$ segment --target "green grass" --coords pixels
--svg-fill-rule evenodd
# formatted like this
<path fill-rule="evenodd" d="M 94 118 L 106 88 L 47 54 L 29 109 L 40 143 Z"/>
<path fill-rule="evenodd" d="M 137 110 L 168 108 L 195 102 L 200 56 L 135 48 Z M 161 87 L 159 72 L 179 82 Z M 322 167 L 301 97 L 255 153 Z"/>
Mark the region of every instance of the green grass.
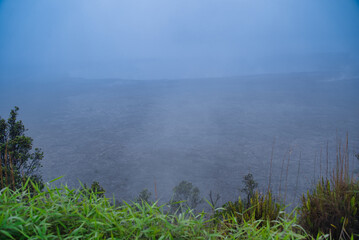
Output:
<path fill-rule="evenodd" d="M 304 239 L 309 237 L 296 223 L 296 216 L 281 217 L 273 221 L 263 220 L 257 220 L 237 222 L 238 216 L 222 221 L 213 221 L 210 215 L 203 213 L 196 213 L 189 209 L 185 212 L 180 214 L 169 214 L 165 205 L 159 206 L 155 203 L 151 205 L 145 202 L 141 204 L 124 202 L 119 206 L 115 206 L 114 201 L 106 198 L 99 198 L 96 193 L 81 189 L 71 189 L 66 186 L 56 187 L 47 187 L 42 191 L 28 180 L 23 187 L 15 191 L 5 188 L 1 190 L 0 199 L 0 239 L 14 239 L 18 240 L 25 239 Z"/>
<path fill-rule="evenodd" d="M 304 229 L 296 223 L 297 219 L 296 215 L 289 215 L 288 217 L 282 218 L 280 217 L 276 220 L 271 221 L 265 220 L 257 220 L 249 221 L 243 220 L 242 224 L 235 223 L 236 217 L 232 217 L 234 221 L 227 225 L 227 229 L 223 230 L 228 233 L 227 238 L 230 239 L 293 239 L 310 239 L 311 237 L 307 235 Z"/>

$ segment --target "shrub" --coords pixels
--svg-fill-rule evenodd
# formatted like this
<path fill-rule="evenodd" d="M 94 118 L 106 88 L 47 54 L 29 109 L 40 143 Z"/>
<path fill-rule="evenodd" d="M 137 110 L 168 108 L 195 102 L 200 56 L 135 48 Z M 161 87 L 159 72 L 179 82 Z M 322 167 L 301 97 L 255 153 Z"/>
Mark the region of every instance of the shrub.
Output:
<path fill-rule="evenodd" d="M 258 184 L 254 179 L 253 175 L 250 173 L 248 173 L 243 179 L 242 181 L 244 185 L 244 187 L 239 191 L 246 193 L 247 197 L 246 204 L 249 205 L 250 199 L 254 196 L 255 192 L 255 190 L 258 186 Z"/>
<path fill-rule="evenodd" d="M 322 178 L 316 185 L 312 192 L 307 191 L 307 194 L 302 196 L 302 205 L 299 210 L 300 214 L 300 223 L 308 232 L 314 236 L 320 233 L 330 234 L 333 239 L 342 239 L 354 237 L 354 236 L 359 237 L 359 182 L 354 180 L 349 173 L 349 165 L 348 142 L 347 140 L 346 147 L 342 150 L 340 143 L 337 152 L 337 160 L 336 167 L 333 171 L 331 178 L 327 179 Z"/>
<path fill-rule="evenodd" d="M 250 221 L 260 220 L 271 221 L 278 219 L 284 208 L 284 206 L 276 201 L 270 191 L 266 194 L 261 194 L 256 191 L 250 199 L 249 203 L 243 202 L 240 198 L 235 202 L 228 202 L 222 207 L 223 209 L 222 211 L 217 213 L 216 216 L 221 218 L 225 221 L 233 221 L 235 218 L 235 222 L 239 224 Z"/>
<path fill-rule="evenodd" d="M 17 120 L 19 107 L 16 107 L 10 111 L 10 117 L 6 120 L 0 117 L 0 188 L 9 187 L 14 190 L 21 187 L 24 178 L 31 178 L 33 182 L 39 183 L 40 188 L 42 185 L 42 178 L 38 171 L 41 166 L 41 161 L 44 156 L 40 148 L 35 148 L 32 152 L 33 144 L 33 139 L 25 134 L 27 130 L 21 120 Z"/>
<path fill-rule="evenodd" d="M 358 182 L 341 182 L 340 184 L 332 183 L 328 180 L 322 179 L 316 186 L 312 193 L 308 192 L 307 195 L 302 197 L 302 206 L 300 209 L 300 216 L 301 214 L 300 223 L 305 229 L 314 236 L 321 232 L 323 233 L 330 234 L 335 239 L 340 239 L 347 235 L 348 236 L 354 235 L 359 236 L 359 186 Z"/>
<path fill-rule="evenodd" d="M 143 201 L 144 202 L 151 204 L 152 203 L 150 199 L 152 195 L 152 194 L 147 188 L 145 189 L 144 189 L 140 192 L 138 196 L 135 200 L 135 202 L 139 203 L 140 205 Z"/>
<path fill-rule="evenodd" d="M 198 204 L 202 203 L 203 200 L 200 197 L 200 192 L 199 188 L 195 186 L 191 183 L 186 181 L 181 181 L 178 185 L 173 188 L 173 196 L 171 202 L 170 200 L 171 210 L 173 212 L 177 211 L 180 212 L 188 208 L 194 209 L 196 208 Z"/>
<path fill-rule="evenodd" d="M 94 194 L 99 198 L 104 198 L 105 196 L 105 192 L 106 192 L 104 188 L 98 183 L 100 182 L 94 181 L 93 181 L 90 188 L 88 188 L 86 184 L 83 185 L 83 189 L 82 193 L 85 195 L 91 196 L 89 195 Z"/>

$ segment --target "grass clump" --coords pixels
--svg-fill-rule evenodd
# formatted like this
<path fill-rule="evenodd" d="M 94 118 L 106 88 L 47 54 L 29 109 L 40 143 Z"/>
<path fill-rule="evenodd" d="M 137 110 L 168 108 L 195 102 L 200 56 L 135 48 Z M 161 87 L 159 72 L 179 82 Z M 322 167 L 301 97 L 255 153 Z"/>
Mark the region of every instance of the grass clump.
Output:
<path fill-rule="evenodd" d="M 228 202 L 223 205 L 222 211 L 217 213 L 217 216 L 220 215 L 224 221 L 232 221 L 235 217 L 235 222 L 242 223 L 250 221 L 261 220 L 265 220 L 270 222 L 279 218 L 280 214 L 284 212 L 284 205 L 280 204 L 273 196 L 269 189 L 266 194 L 262 194 L 255 190 L 258 186 L 258 183 L 254 180 L 253 175 L 250 173 L 243 177 L 243 182 L 244 186 L 240 191 L 246 193 L 246 200 L 244 201 L 239 197 L 238 201 L 232 202 Z"/>
<path fill-rule="evenodd" d="M 302 197 L 302 206 L 300 209 L 301 218 L 300 223 L 307 231 L 313 235 L 317 235 L 319 233 L 323 233 L 330 234 L 333 239 L 350 239 L 351 236 L 359 237 L 359 182 L 341 182 L 340 184 L 331 182 L 327 180 L 322 179 L 316 186 L 312 193 L 308 192 L 307 195 Z"/>
<path fill-rule="evenodd" d="M 302 205 L 299 210 L 301 216 L 299 222 L 311 235 L 315 236 L 320 233 L 329 234 L 332 239 L 359 239 L 359 181 L 355 180 L 352 175 L 349 174 L 349 165 L 348 140 L 344 149 L 339 145 L 337 151 L 337 158 L 336 167 L 333 171 L 330 179 L 326 179 L 322 178 L 316 185 L 312 192 L 307 191 L 307 194 L 302 196 Z"/>
<path fill-rule="evenodd" d="M 268 223 L 272 224 L 276 220 L 283 216 L 284 212 L 284 206 L 275 200 L 270 191 L 266 194 L 262 194 L 255 192 L 248 202 L 242 201 L 240 197 L 237 202 L 228 202 L 222 206 L 222 210 L 216 213 L 216 217 L 221 220 L 225 223 L 231 225 L 234 223 L 237 224 L 245 224 L 249 222 L 256 222 L 261 226 Z"/>
<path fill-rule="evenodd" d="M 262 240 L 273 239 L 313 239 L 305 231 L 302 227 L 297 224 L 297 217 L 294 213 L 287 215 L 283 212 L 282 217 L 279 217 L 275 220 L 270 221 L 261 219 L 257 220 L 250 219 L 252 220 L 247 221 L 243 218 L 240 225 L 237 223 L 238 217 L 232 216 L 226 223 L 225 228 L 222 232 L 225 239 L 258 239 Z M 320 239 L 320 236 L 317 237 Z"/>

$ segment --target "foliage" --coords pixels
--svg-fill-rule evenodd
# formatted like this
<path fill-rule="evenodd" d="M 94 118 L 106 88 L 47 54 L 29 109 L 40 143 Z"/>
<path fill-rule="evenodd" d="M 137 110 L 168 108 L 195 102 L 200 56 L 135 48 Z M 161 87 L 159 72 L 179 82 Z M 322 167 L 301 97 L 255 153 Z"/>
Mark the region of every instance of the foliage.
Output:
<path fill-rule="evenodd" d="M 284 206 L 275 199 L 270 191 L 265 194 L 261 194 L 255 190 L 258 186 L 257 182 L 254 180 L 253 175 L 250 173 L 244 176 L 243 182 L 245 186 L 240 190 L 246 193 L 246 200 L 244 201 L 239 197 L 238 201 L 232 202 L 228 202 L 222 206 L 222 211 L 216 213 L 216 217 L 221 217 L 224 221 L 228 221 L 235 218 L 235 222 L 239 223 L 243 223 L 248 221 L 263 220 L 267 220 L 270 222 L 277 219 L 284 208 Z"/>
<path fill-rule="evenodd" d="M 219 201 L 221 197 L 219 193 L 216 193 L 214 197 L 213 193 L 214 194 L 212 191 L 210 191 L 208 197 L 209 195 L 209 199 L 205 201 L 207 201 L 208 205 L 209 204 L 212 209 L 212 210 L 214 214 L 217 210 L 217 206 L 218 202 Z"/>
<path fill-rule="evenodd" d="M 255 190 L 258 186 L 258 184 L 254 179 L 253 175 L 250 173 L 243 177 L 245 178 L 242 181 L 244 185 L 244 186 L 241 190 L 240 188 L 241 192 L 242 192 L 246 193 L 247 197 L 247 201 L 246 204 L 249 204 L 250 200 L 254 195 L 255 194 Z"/>
<path fill-rule="evenodd" d="M 230 216 L 230 219 L 223 225 L 223 229 L 220 231 L 223 235 L 223 238 L 230 239 L 254 239 L 258 240 L 277 239 L 290 239 L 294 240 L 301 239 L 310 239 L 310 238 L 302 227 L 297 224 L 297 216 L 293 213 L 287 217 L 284 213 L 283 217 L 279 217 L 275 220 L 272 221 L 260 219 L 261 220 L 252 220 L 248 221 L 244 220 L 241 224 L 238 224 L 236 216 Z M 322 239 L 322 236 L 318 236 L 317 240 L 318 239 Z"/>
<path fill-rule="evenodd" d="M 296 223 L 296 217 L 278 217 L 275 221 L 263 220 L 253 220 L 238 222 L 234 215 L 222 221 L 214 223 L 213 219 L 208 219 L 205 213 L 195 214 L 193 210 L 188 209 L 180 214 L 166 214 L 163 209 L 165 205 L 159 206 L 145 202 L 129 204 L 124 201 L 122 205 L 117 206 L 104 197 L 98 197 L 98 193 L 91 188 L 71 189 L 64 185 L 52 188 L 47 185 L 45 191 L 41 191 L 37 184 L 28 179 L 20 189 L 14 190 L 7 188 L 2 189 L 0 193 L 0 239 L 133 239 L 304 239 L 309 237 Z M 37 194 L 32 194 L 28 187 L 34 188 Z"/>
<path fill-rule="evenodd" d="M 223 211 L 216 213 L 217 217 L 221 217 L 225 221 L 230 221 L 235 220 L 236 223 L 242 223 L 250 221 L 259 220 L 266 220 L 270 221 L 277 220 L 285 207 L 279 203 L 275 200 L 270 192 L 264 195 L 257 192 L 256 191 L 250 199 L 249 204 L 243 202 L 240 198 L 235 202 L 228 202 L 222 206 Z"/>
<path fill-rule="evenodd" d="M 35 184 L 28 181 L 23 187 L 15 191 L 8 188 L 3 189 L 0 196 L 0 239 L 15 239 L 19 240 L 26 239 L 212 239 L 219 235 L 213 230 L 207 228 L 204 213 L 197 215 L 189 210 L 179 215 L 163 214 L 163 206 L 151 205 L 145 202 L 131 204 L 125 203 L 117 207 L 106 198 L 98 198 L 97 194 L 88 189 L 84 190 L 71 189 L 66 186 L 51 188 L 47 186 L 45 191 L 41 191 Z M 27 188 L 29 184 L 33 185 L 37 192 L 36 196 L 29 194 Z"/>
<path fill-rule="evenodd" d="M 354 235 L 356 240 L 359 236 L 359 181 L 355 181 L 349 171 L 348 140 L 344 149 L 339 144 L 337 152 L 337 163 L 330 179 L 326 179 L 322 178 L 316 185 L 314 190 L 302 196 L 302 205 L 300 209 L 300 223 L 307 231 L 313 235 L 320 233 L 330 234 L 333 239 L 351 239 Z"/>
<path fill-rule="evenodd" d="M 152 194 L 148 189 L 143 189 L 139 194 L 135 201 L 138 203 L 140 203 L 145 202 L 150 204 L 151 203 L 150 199 Z"/>
<path fill-rule="evenodd" d="M 241 223 L 252 220 L 265 220 L 272 221 L 278 218 L 280 213 L 284 206 L 277 202 L 270 191 L 265 194 L 261 194 L 254 190 L 258 187 L 258 183 L 254 179 L 252 174 L 248 173 L 243 179 L 244 187 L 240 190 L 246 193 L 246 200 L 244 201 L 240 198 L 234 203 L 228 201 L 225 205 L 224 203 L 222 212 L 221 212 L 216 215 L 221 215 L 223 219 L 230 219 L 233 217 L 237 220 L 235 221 Z"/>
<path fill-rule="evenodd" d="M 171 207 L 172 212 L 177 211 L 182 212 L 184 209 L 188 208 L 195 209 L 197 205 L 203 202 L 203 201 L 200 197 L 200 191 L 198 187 L 193 186 L 193 184 L 189 182 L 185 181 L 181 181 L 178 185 L 174 187 L 172 200 L 170 201 Z"/>
<path fill-rule="evenodd" d="M 85 195 L 89 193 L 94 194 L 99 198 L 104 198 L 105 196 L 105 192 L 106 192 L 104 188 L 98 183 L 100 182 L 95 181 L 94 180 L 89 189 L 85 183 L 83 186 L 83 192 Z"/>
<path fill-rule="evenodd" d="M 195 214 L 193 210 L 188 209 L 180 214 L 164 214 L 164 206 L 159 206 L 145 202 L 129 204 L 125 202 L 118 207 L 106 198 L 99 198 L 96 193 L 88 189 L 71 189 L 64 185 L 57 187 L 50 187 L 46 185 L 45 191 L 41 191 L 37 184 L 28 179 L 21 188 L 14 190 L 7 188 L 2 189 L 0 193 L 0 239 L 14 239 L 18 240 L 29 239 L 308 239 L 309 237 L 301 227 L 296 224 L 296 215 L 292 216 L 281 215 L 276 219 L 271 221 L 263 219 L 237 222 L 237 218 L 233 215 L 223 221 L 215 222 L 207 218 L 205 213 Z M 36 194 L 30 194 L 29 186 L 36 190 Z"/>
<path fill-rule="evenodd" d="M 307 195 L 302 197 L 302 206 L 300 210 L 301 217 L 300 222 L 307 231 L 313 235 L 316 235 L 321 232 L 323 233 L 330 234 L 335 239 L 340 239 L 354 234 L 359 237 L 359 182 L 343 182 L 339 185 L 323 179 L 316 185 L 313 193 L 307 192 Z"/>
<path fill-rule="evenodd" d="M 10 116 L 7 121 L 0 117 L 0 183 L 0 187 L 10 186 L 14 189 L 18 188 L 22 185 L 24 177 L 25 178 L 31 177 L 33 181 L 40 183 L 42 182 L 41 176 L 38 174 L 38 170 L 41 166 L 40 162 L 43 158 L 43 153 L 40 149 L 36 148 L 32 152 L 33 143 L 33 139 L 25 135 L 26 130 L 21 120 L 17 120 L 17 117 L 19 108 L 15 107 L 10 113 Z"/>

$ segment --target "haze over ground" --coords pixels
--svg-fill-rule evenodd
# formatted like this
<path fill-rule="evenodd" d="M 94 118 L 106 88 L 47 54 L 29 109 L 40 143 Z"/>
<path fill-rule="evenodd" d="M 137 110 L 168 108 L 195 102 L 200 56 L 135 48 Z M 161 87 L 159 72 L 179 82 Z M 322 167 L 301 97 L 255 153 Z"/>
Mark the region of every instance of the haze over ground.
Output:
<path fill-rule="evenodd" d="M 0 116 L 6 118 L 15 105 L 20 106 L 20 116 L 35 141 L 35 147 L 41 147 L 45 153 L 42 171 L 45 181 L 64 175 L 64 181 L 78 187 L 78 180 L 88 183 L 99 181 L 110 194 L 129 200 L 145 187 L 152 190 L 156 178 L 159 195 L 163 200 L 169 200 L 172 188 L 182 180 L 189 180 L 199 187 L 205 196 L 211 189 L 222 194 L 222 201 L 232 200 L 238 196 L 243 176 L 251 171 L 263 190 L 267 186 L 272 145 L 275 138 L 272 187 L 277 191 L 282 173 L 283 159 L 287 162 L 288 152 L 292 153 L 289 167 L 288 194 L 294 202 L 294 196 L 308 189 L 308 185 L 325 170 L 319 160 L 328 140 L 331 148 L 329 165 L 334 166 L 336 138 L 343 138 L 348 130 L 350 141 L 350 152 L 359 151 L 359 14 L 359 2 L 352 0 L 172 0 L 135 1 L 95 0 L 38 0 L 32 1 L 0 0 Z M 358 171 L 358 162 L 353 162 L 353 171 Z M 303 158 L 298 172 L 299 155 Z"/>

